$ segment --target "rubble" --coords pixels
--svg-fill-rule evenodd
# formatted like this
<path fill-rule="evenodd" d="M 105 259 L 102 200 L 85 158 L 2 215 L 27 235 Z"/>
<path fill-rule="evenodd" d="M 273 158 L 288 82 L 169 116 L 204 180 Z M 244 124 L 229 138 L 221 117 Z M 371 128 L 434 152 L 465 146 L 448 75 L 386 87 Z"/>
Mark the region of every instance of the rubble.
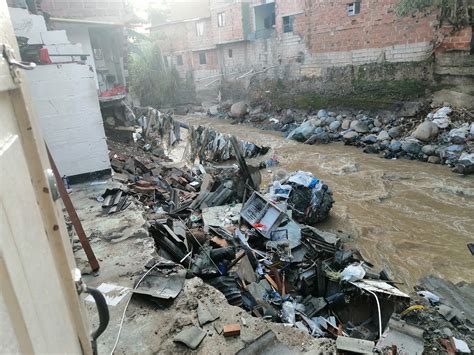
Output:
<path fill-rule="evenodd" d="M 200 162 L 190 167 L 173 163 L 163 154 L 155 154 L 153 149 L 144 149 L 146 143 L 154 146 L 175 144 L 164 131 L 156 135 L 154 130 L 166 125 L 158 124 L 136 143 L 135 150 L 111 142 L 111 162 L 124 187 L 108 195 L 114 201 L 124 195 L 143 205 L 146 215 L 148 229 L 160 257 L 169 261 L 148 274 L 134 293 L 153 297 L 160 306 L 165 307 L 182 291 L 185 277 L 197 277 L 220 291 L 231 305 L 239 306 L 251 316 L 297 329 L 310 337 L 335 339 L 338 350 L 370 353 L 376 345 L 382 353 L 396 345 L 399 349 L 413 341 L 418 352 L 425 339 L 426 330 L 409 332 L 409 336 L 416 335 L 416 339 L 400 340 L 407 329 L 426 327 L 417 317 L 430 307 L 424 297 L 443 300 L 442 295 L 431 289 L 421 297 L 426 303 L 422 307 L 399 289 L 383 270 L 377 270 L 355 250 L 348 249 L 338 236 L 318 229 L 315 225 L 327 218 L 334 201 L 330 187 L 311 174 L 303 171 L 296 171 L 269 185 L 266 193 L 261 190 L 258 168 L 246 164 L 248 142 L 241 142 L 204 127 L 190 128 L 189 142 Z M 236 319 L 224 324 L 220 320 L 223 315 L 216 312 L 203 298 L 195 306 L 200 327 L 211 323 L 225 337 L 239 336 L 245 325 Z M 206 331 L 192 324 L 172 339 L 196 350 L 205 339 Z M 443 305 L 453 310 L 438 315 L 446 322 L 457 321 L 467 329 L 469 320 L 461 317 L 459 301 Z M 235 157 L 238 164 L 230 166 L 210 164 L 214 160 L 225 160 Z M 270 333 L 247 344 L 248 350 L 272 337 Z M 472 344 L 462 327 L 454 335 L 467 344 Z M 167 119 L 167 129 L 177 137 L 172 119 Z M 322 120 L 334 113 L 321 112 Z M 430 328 L 430 339 L 434 338 Z"/>

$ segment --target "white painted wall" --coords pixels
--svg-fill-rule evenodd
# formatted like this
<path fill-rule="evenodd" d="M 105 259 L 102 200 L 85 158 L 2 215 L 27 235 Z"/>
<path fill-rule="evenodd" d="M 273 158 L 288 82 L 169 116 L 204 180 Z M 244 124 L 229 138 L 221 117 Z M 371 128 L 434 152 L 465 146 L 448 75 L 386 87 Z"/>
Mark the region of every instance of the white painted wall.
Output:
<path fill-rule="evenodd" d="M 89 55 L 87 58 L 86 63 L 93 68 L 94 74 L 94 80 L 96 81 L 96 85 L 97 89 L 99 89 L 93 52 L 91 44 L 90 39 L 89 31 L 87 26 L 71 25 L 66 25 L 57 23 L 55 26 L 62 29 L 66 30 L 67 36 L 70 42 L 76 44 L 80 44 L 84 53 Z"/>
<path fill-rule="evenodd" d="M 93 73 L 87 65 L 75 63 L 67 63 L 38 66 L 35 70 L 27 72 L 31 93 L 39 120 L 42 133 L 61 174 L 70 176 L 102 170 L 110 168 L 110 163 L 108 157 L 108 151 Z"/>
<path fill-rule="evenodd" d="M 103 124 L 97 93 L 97 81 L 94 68 L 93 58 L 88 58 L 88 63 L 63 63 L 67 61 L 71 61 L 71 57 L 52 57 L 53 65 L 39 65 L 32 71 L 26 72 L 31 94 L 42 133 L 61 174 L 70 176 L 109 169 L 110 165 Z M 77 32 L 72 35 L 78 43 L 72 43 L 68 37 L 69 33 L 64 30 L 47 31 L 43 16 L 29 14 L 27 10 L 16 8 L 9 8 L 14 30 L 16 35 L 29 38 L 29 44 L 43 44 L 51 54 L 90 54 L 83 51 L 82 45 L 88 45 L 91 52 L 87 28 L 82 32 Z"/>

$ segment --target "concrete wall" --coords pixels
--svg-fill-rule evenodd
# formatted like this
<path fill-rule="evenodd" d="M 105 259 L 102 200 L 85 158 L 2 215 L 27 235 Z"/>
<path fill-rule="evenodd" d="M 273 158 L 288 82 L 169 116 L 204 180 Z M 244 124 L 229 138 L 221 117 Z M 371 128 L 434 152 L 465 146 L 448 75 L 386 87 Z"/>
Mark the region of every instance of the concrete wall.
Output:
<path fill-rule="evenodd" d="M 95 80 L 97 89 L 99 89 L 99 86 L 96 72 L 96 68 L 94 60 L 93 52 L 90 40 L 89 29 L 85 26 L 71 26 L 63 25 L 62 29 L 66 30 L 68 40 L 74 44 L 80 44 L 84 53 L 89 55 L 86 60 L 86 64 L 93 68 L 94 80 Z M 61 28 L 61 25 L 56 24 L 55 26 Z"/>
<path fill-rule="evenodd" d="M 132 15 L 128 8 L 125 0 L 52 0 L 42 0 L 40 3 L 41 10 L 47 12 L 51 17 L 55 17 L 75 19 L 79 18 L 81 19 L 122 23 L 124 22 Z"/>
<path fill-rule="evenodd" d="M 34 70 L 26 72 L 31 95 L 43 136 L 50 149 L 61 174 L 71 176 L 109 169 L 110 165 L 102 120 L 97 93 L 97 86 L 94 71 L 88 63 L 71 62 L 71 57 L 51 57 L 53 64 L 45 65 L 38 65 Z M 43 44 L 51 54 L 84 54 L 81 44 L 70 43 L 65 30 L 47 31 L 43 16 L 29 14 L 27 10 L 16 8 L 9 8 L 14 30 L 16 35 L 29 38 L 29 44 Z M 76 39 L 83 39 L 84 33 L 77 33 Z"/>
<path fill-rule="evenodd" d="M 96 92 L 94 77 L 88 66 L 76 63 L 67 63 L 63 64 L 37 66 L 35 70 L 26 72 L 31 93 L 36 110 L 41 130 L 61 174 L 65 174 L 69 176 L 93 172 L 110 168 L 103 124 Z"/>

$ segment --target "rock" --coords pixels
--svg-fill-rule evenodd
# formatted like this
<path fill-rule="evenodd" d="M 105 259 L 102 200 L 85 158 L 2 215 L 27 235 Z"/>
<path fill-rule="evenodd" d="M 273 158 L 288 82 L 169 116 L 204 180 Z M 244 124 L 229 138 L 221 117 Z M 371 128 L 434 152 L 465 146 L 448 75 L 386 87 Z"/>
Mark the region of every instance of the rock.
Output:
<path fill-rule="evenodd" d="M 360 135 L 356 132 L 354 131 L 350 131 L 346 133 L 343 136 L 344 141 L 349 142 L 355 141 L 359 136 Z"/>
<path fill-rule="evenodd" d="M 387 131 L 383 130 L 378 134 L 377 139 L 380 141 L 382 141 L 390 139 L 390 137 Z"/>
<path fill-rule="evenodd" d="M 320 109 L 317 114 L 317 117 L 321 119 L 324 118 L 328 117 L 328 112 L 325 110 L 324 109 Z"/>
<path fill-rule="evenodd" d="M 372 133 L 378 133 L 383 129 L 378 127 L 374 127 L 369 131 Z"/>
<path fill-rule="evenodd" d="M 351 120 L 347 119 L 345 119 L 344 121 L 343 119 L 342 126 L 341 124 L 342 129 L 346 130 L 350 128 Z"/>
<path fill-rule="evenodd" d="M 368 144 L 375 144 L 377 141 L 377 136 L 373 135 L 367 135 L 362 138 L 362 142 Z"/>
<path fill-rule="evenodd" d="M 330 112 L 327 114 L 331 117 L 335 117 L 338 115 L 334 112 Z"/>
<path fill-rule="evenodd" d="M 313 133 L 315 129 L 315 125 L 314 124 L 315 120 L 310 120 L 303 123 L 303 124 L 292 131 L 290 133 L 287 138 L 287 139 L 291 139 L 302 142 L 306 141 Z"/>
<path fill-rule="evenodd" d="M 329 129 L 333 131 L 335 131 L 340 128 L 341 124 L 341 122 L 339 121 L 334 121 L 329 124 Z"/>
<path fill-rule="evenodd" d="M 321 128 L 317 128 L 314 132 L 313 134 L 308 140 L 303 143 L 308 144 L 326 144 L 330 142 L 330 138 L 327 132 L 325 131 Z"/>
<path fill-rule="evenodd" d="M 322 120 L 318 119 L 315 119 L 313 122 L 314 127 L 318 127 L 322 126 Z"/>
<path fill-rule="evenodd" d="M 388 131 L 389 136 L 392 138 L 396 138 L 400 137 L 402 132 L 401 133 L 401 128 L 397 126 L 390 128 Z"/>
<path fill-rule="evenodd" d="M 390 145 L 390 141 L 389 140 L 385 140 L 381 142 L 380 141 L 380 145 L 381 149 L 388 149 Z"/>
<path fill-rule="evenodd" d="M 211 116 L 213 116 L 218 115 L 219 111 L 219 105 L 213 105 L 209 107 L 209 111 L 208 111 Z"/>
<path fill-rule="evenodd" d="M 423 141 L 428 141 L 434 138 L 438 135 L 439 130 L 438 126 L 434 123 L 429 121 L 425 121 L 419 125 L 413 133 L 412 135 L 417 139 Z"/>
<path fill-rule="evenodd" d="M 380 151 L 380 146 L 377 144 L 370 144 L 372 145 L 367 145 L 363 150 L 364 153 L 371 154 L 378 154 Z"/>
<path fill-rule="evenodd" d="M 392 119 L 391 117 L 383 117 L 382 119 L 382 123 L 385 125 L 387 125 L 391 123 Z"/>
<path fill-rule="evenodd" d="M 392 140 L 389 147 L 390 151 L 395 152 L 400 152 L 402 149 L 402 143 L 400 141 L 396 140 Z"/>
<path fill-rule="evenodd" d="M 369 132 L 368 122 L 362 121 L 354 120 L 356 121 L 351 122 L 350 127 L 352 129 L 359 133 L 365 133 Z"/>
<path fill-rule="evenodd" d="M 402 150 L 408 154 L 415 156 L 419 154 L 421 151 L 422 146 L 421 145 L 418 141 L 412 139 L 408 139 L 402 143 Z"/>
<path fill-rule="evenodd" d="M 474 136 L 474 121 L 472 124 L 471 122 L 469 133 L 470 135 Z"/>
<path fill-rule="evenodd" d="M 454 172 L 461 174 L 473 174 L 474 172 L 474 153 L 463 153 L 460 157 L 453 171 Z"/>
<path fill-rule="evenodd" d="M 427 161 L 429 162 L 427 163 L 438 164 L 440 163 L 440 158 L 437 156 L 429 156 Z"/>
<path fill-rule="evenodd" d="M 362 114 L 358 114 L 357 116 L 356 114 L 356 120 L 365 120 L 366 118 L 366 116 Z"/>
<path fill-rule="evenodd" d="M 426 145 L 422 147 L 422 152 L 427 155 L 430 156 L 436 155 L 435 154 L 437 147 L 438 146 L 432 145 Z"/>
<path fill-rule="evenodd" d="M 248 106 L 247 105 L 244 101 L 239 101 L 241 102 L 234 103 L 231 107 L 231 116 L 237 118 L 245 116 L 247 113 Z"/>
<path fill-rule="evenodd" d="M 379 127 L 379 128 L 383 126 L 383 124 L 379 119 L 375 119 L 374 121 L 374 125 L 375 127 Z"/>
<path fill-rule="evenodd" d="M 337 115 L 336 118 L 336 120 L 341 121 L 343 120 L 343 116 L 341 115 Z"/>
<path fill-rule="evenodd" d="M 337 120 L 333 117 L 329 116 L 328 117 L 321 119 L 321 125 L 324 126 L 328 125 L 333 122 Z"/>

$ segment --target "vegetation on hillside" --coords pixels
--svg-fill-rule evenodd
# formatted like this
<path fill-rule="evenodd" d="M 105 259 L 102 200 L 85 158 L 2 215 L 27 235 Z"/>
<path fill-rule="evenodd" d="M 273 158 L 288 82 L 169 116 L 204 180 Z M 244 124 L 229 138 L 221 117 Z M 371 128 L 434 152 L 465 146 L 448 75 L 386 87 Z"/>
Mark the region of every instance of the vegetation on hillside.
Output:
<path fill-rule="evenodd" d="M 400 0 L 394 9 L 398 16 L 412 16 L 418 12 L 425 13 L 429 13 L 433 11 L 439 11 L 439 18 L 440 24 L 446 23 L 452 25 L 456 29 L 462 28 L 472 23 L 472 12 L 474 8 L 473 1 L 471 0 Z"/>

